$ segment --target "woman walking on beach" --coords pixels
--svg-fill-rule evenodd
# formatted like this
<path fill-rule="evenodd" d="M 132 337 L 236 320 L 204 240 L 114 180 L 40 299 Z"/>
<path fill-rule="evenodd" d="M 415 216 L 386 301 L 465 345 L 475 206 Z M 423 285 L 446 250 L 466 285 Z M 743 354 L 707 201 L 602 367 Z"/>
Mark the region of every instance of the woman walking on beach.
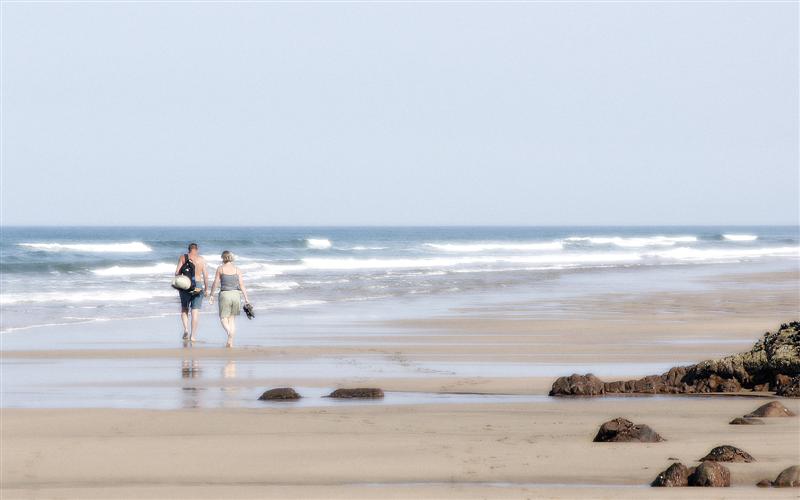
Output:
<path fill-rule="evenodd" d="M 224 250 L 221 255 L 223 264 L 217 268 L 214 281 L 211 288 L 211 299 L 213 303 L 213 294 L 219 284 L 220 289 L 219 298 L 219 311 L 220 321 L 227 334 L 227 340 L 226 347 L 232 347 L 236 330 L 235 317 L 239 315 L 241 310 L 240 303 L 242 295 L 246 304 L 250 304 L 241 271 L 234 263 L 234 256 L 231 251 Z"/>

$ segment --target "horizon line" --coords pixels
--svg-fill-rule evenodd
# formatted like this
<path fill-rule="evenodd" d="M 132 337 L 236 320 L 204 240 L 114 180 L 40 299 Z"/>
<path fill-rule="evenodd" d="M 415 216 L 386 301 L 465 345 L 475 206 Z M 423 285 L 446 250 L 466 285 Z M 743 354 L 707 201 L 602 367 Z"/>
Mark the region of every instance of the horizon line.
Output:
<path fill-rule="evenodd" d="M 259 228 L 449 228 L 453 227 L 492 228 L 527 228 L 580 227 L 711 227 L 725 226 L 730 227 L 800 227 L 800 223 L 705 223 L 701 224 L 659 223 L 649 224 L 388 224 L 384 225 L 374 224 L 266 224 L 262 225 L 256 224 L 210 224 L 206 225 L 196 224 L 116 224 L 112 225 L 106 224 L 0 224 L 0 228 L 75 228 L 79 227 L 122 228 Z"/>

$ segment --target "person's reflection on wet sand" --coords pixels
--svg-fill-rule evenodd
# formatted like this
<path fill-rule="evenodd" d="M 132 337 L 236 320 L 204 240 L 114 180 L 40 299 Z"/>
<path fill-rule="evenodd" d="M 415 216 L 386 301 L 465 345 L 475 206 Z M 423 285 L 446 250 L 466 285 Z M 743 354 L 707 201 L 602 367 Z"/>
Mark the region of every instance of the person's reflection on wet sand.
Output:
<path fill-rule="evenodd" d="M 200 376 L 201 372 L 199 361 L 195 359 L 184 359 L 182 362 L 182 366 L 181 370 L 182 378 L 195 378 Z"/>
<path fill-rule="evenodd" d="M 195 379 L 200 377 L 202 372 L 199 361 L 195 359 L 183 359 L 181 367 L 181 375 L 184 382 L 182 385 L 182 408 L 198 408 L 202 406 L 201 395 L 204 388 L 185 384 L 190 379 Z"/>
<path fill-rule="evenodd" d="M 239 399 L 240 388 L 235 385 L 236 373 L 236 360 L 228 360 L 222 368 L 221 373 L 221 377 L 222 379 L 220 389 L 222 393 L 222 406 L 226 408 L 237 407 L 241 406 Z"/>
<path fill-rule="evenodd" d="M 222 370 L 222 379 L 232 379 L 236 377 L 236 360 L 228 360 L 224 366 Z"/>

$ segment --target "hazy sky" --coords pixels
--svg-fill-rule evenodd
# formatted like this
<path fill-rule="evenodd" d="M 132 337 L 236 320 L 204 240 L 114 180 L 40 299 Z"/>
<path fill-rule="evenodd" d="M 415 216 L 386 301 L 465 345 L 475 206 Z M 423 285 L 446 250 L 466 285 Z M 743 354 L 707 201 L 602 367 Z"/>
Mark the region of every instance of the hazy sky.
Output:
<path fill-rule="evenodd" d="M 118 3 L 29 4 L 4 2 L 2 8 L 3 224 L 533 224 L 635 224 L 798 223 L 798 3 L 634 3 L 304 4 Z"/>

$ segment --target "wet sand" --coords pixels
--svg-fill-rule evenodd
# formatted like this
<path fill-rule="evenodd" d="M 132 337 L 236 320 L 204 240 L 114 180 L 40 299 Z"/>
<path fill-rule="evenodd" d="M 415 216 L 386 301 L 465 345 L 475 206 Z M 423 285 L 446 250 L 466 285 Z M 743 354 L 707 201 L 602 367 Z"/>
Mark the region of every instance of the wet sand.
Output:
<path fill-rule="evenodd" d="M 464 305 L 440 315 L 389 321 L 364 320 L 330 335 L 308 334 L 293 343 L 268 346 L 248 345 L 244 334 L 239 349 L 225 350 L 211 342 L 191 347 L 118 347 L 110 340 L 107 346 L 3 350 L 5 403 L 2 412 L 2 498 L 219 498 L 654 498 L 795 498 L 797 491 L 755 489 L 754 484 L 800 462 L 800 418 L 768 419 L 764 426 L 730 426 L 728 421 L 763 404 L 766 395 L 702 397 L 693 396 L 572 399 L 544 398 L 554 377 L 593 366 L 608 379 L 644 374 L 657 366 L 696 361 L 747 349 L 763 331 L 798 317 L 797 272 L 724 276 L 711 279 L 701 290 L 630 293 L 592 293 L 547 303 L 524 301 Z M 740 446 L 758 459 L 754 464 L 731 464 L 733 489 L 652 489 L 645 486 L 676 457 L 688 465 L 720 443 Z M 389 391 L 422 394 L 422 404 L 387 399 L 377 404 L 313 405 L 316 395 L 302 406 L 252 405 L 254 396 L 271 387 L 288 386 L 322 389 L 353 386 L 379 386 Z M 654 444 L 595 444 L 590 441 L 603 421 L 619 416 L 650 425 L 668 441 Z M 443 393 L 517 394 L 542 397 L 529 401 L 437 401 L 433 396 Z M 164 393 L 177 409 L 148 410 L 148 398 Z M 800 413 L 800 400 L 783 400 L 788 407 Z M 93 404 L 104 397 L 111 408 L 92 408 Z M 118 405 L 132 401 L 134 407 L 122 410 Z"/>

